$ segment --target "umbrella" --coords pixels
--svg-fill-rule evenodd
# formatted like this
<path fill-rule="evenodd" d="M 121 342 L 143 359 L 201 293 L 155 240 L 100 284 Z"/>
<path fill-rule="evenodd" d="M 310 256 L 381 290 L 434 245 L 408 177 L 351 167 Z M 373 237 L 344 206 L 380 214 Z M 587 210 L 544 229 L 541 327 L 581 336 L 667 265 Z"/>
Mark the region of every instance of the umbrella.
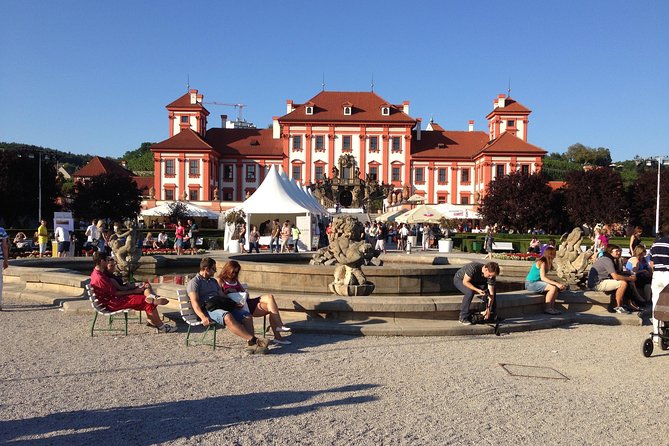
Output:
<path fill-rule="evenodd" d="M 186 202 L 180 202 L 183 206 L 184 213 L 189 217 L 199 217 L 211 219 L 218 219 L 219 213 L 208 210 Z M 141 211 L 142 216 L 154 217 L 157 216 L 165 216 L 170 215 L 171 209 L 168 203 L 166 203 L 159 206 L 149 209 Z"/>
<path fill-rule="evenodd" d="M 408 202 L 413 203 L 422 203 L 425 199 L 422 195 L 416 194 L 414 194 L 407 199 Z"/>
<path fill-rule="evenodd" d="M 443 213 L 442 213 L 432 206 L 428 205 L 420 205 L 412 210 L 396 218 L 395 222 L 404 223 L 439 223 L 441 219 L 445 217 Z"/>

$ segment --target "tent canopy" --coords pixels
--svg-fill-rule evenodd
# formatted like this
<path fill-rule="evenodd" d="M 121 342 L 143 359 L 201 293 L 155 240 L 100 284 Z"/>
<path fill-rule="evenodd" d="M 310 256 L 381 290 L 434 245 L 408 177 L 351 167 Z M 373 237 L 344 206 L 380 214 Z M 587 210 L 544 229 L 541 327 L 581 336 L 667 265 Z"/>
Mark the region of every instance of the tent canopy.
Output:
<path fill-rule="evenodd" d="M 389 211 L 375 218 L 374 219 L 374 220 L 382 222 L 394 221 L 396 220 L 398 216 L 400 216 L 408 211 L 407 209 L 401 209 L 397 210 Z"/>
<path fill-rule="evenodd" d="M 419 223 L 437 223 L 446 216 L 432 205 L 421 205 L 396 218 L 395 221 L 401 223 L 408 223 L 412 224 Z"/>
<path fill-rule="evenodd" d="M 315 211 L 302 200 L 295 198 L 294 194 L 296 189 L 283 181 L 279 173 L 273 165 L 258 188 L 251 196 L 235 209 L 244 211 L 247 215 L 252 214 L 307 214 Z"/>
<path fill-rule="evenodd" d="M 178 201 L 183 205 L 185 214 L 190 217 L 213 219 L 218 219 L 220 214 L 189 203 Z M 170 203 L 166 203 L 159 206 L 141 211 L 141 216 L 152 217 L 160 217 L 169 215 L 171 212 Z"/>
<path fill-rule="evenodd" d="M 444 204 L 440 204 L 433 207 L 446 216 L 446 218 L 453 219 L 481 219 L 481 216 L 471 208 L 471 205 L 462 205 Z"/>

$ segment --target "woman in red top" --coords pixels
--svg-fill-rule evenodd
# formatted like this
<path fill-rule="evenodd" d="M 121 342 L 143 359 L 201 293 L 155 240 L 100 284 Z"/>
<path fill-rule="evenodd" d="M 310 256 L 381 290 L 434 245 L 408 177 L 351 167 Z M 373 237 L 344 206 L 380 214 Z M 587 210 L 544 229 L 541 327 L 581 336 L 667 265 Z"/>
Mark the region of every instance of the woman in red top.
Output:
<path fill-rule="evenodd" d="M 277 304 L 272 294 L 266 294 L 261 296 L 247 299 L 247 304 L 249 308 L 249 312 L 255 317 L 262 317 L 269 314 L 270 326 L 274 334 L 274 342 L 278 344 L 287 345 L 291 342 L 283 338 L 281 333 L 290 332 L 290 328 L 285 326 L 282 321 Z M 232 260 L 225 263 L 217 277 L 224 294 L 231 292 L 244 292 L 246 291 L 239 281 L 238 278 L 241 267 L 237 261 Z"/>
<path fill-rule="evenodd" d="M 180 221 L 178 221 L 175 233 L 175 245 L 176 254 L 179 255 L 183 254 L 183 250 L 185 233 L 185 229 Z"/>

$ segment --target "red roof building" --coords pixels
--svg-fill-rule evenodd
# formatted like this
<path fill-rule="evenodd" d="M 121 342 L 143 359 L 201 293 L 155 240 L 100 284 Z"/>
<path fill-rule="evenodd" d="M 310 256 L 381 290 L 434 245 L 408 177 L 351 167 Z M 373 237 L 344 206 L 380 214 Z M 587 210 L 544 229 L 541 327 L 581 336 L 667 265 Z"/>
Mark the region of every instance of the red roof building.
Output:
<path fill-rule="evenodd" d="M 373 92 L 340 92 L 322 91 L 302 104 L 287 100 L 285 115 L 274 117 L 271 128 L 263 129 L 206 128 L 208 113 L 197 90 L 192 90 L 167 106 L 170 123 L 170 138 L 151 146 L 154 153 L 156 199 L 166 201 L 185 198 L 216 209 L 221 202 L 239 202 L 254 191 L 263 180 L 265 171 L 272 165 L 282 166 L 288 176 L 308 185 L 319 181 L 335 172 L 343 178 L 358 177 L 391 185 L 399 190 L 408 185 L 412 192 L 425 196 L 425 202 L 474 205 L 485 192 L 487 184 L 497 176 L 516 171 L 530 173 L 539 171 L 546 151 L 527 142 L 528 118 L 531 111 L 510 97 L 499 95 L 493 102 L 493 109 L 487 116 L 488 132 L 474 131 L 474 121 L 469 121 L 468 130 L 446 130 L 431 120 L 426 129 L 421 129 L 421 119 L 410 117 L 408 100 L 394 105 Z"/>
<path fill-rule="evenodd" d="M 136 176 L 134 173 L 118 163 L 108 158 L 94 156 L 85 166 L 73 173 L 72 177 L 74 182 L 79 182 L 86 183 L 92 178 L 104 174 L 113 174 L 130 177 L 135 181 L 139 190 L 142 191 L 142 195 L 147 197 L 151 195 L 150 189 L 154 184 L 154 176 L 149 176 L 145 177 L 141 176 Z"/>

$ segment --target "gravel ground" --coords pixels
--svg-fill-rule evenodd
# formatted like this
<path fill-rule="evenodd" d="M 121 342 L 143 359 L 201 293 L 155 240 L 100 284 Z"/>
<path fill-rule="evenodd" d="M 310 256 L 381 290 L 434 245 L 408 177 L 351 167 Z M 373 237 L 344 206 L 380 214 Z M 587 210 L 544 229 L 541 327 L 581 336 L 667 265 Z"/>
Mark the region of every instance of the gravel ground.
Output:
<path fill-rule="evenodd" d="M 161 334 L 134 323 L 128 337 L 104 334 L 88 337 L 89 316 L 67 315 L 53 307 L 9 300 L 0 314 L 0 443 L 41 445 L 46 444 L 221 444 L 416 445 L 469 444 L 668 444 L 666 382 L 669 353 L 657 350 L 651 358 L 642 357 L 641 345 L 650 328 L 623 326 L 586 326 L 494 336 L 398 338 L 292 335 L 292 345 L 274 349 L 266 356 L 244 354 L 242 342 L 226 331 L 220 338 L 225 348 L 184 347 L 184 328 L 175 334 Z"/>

